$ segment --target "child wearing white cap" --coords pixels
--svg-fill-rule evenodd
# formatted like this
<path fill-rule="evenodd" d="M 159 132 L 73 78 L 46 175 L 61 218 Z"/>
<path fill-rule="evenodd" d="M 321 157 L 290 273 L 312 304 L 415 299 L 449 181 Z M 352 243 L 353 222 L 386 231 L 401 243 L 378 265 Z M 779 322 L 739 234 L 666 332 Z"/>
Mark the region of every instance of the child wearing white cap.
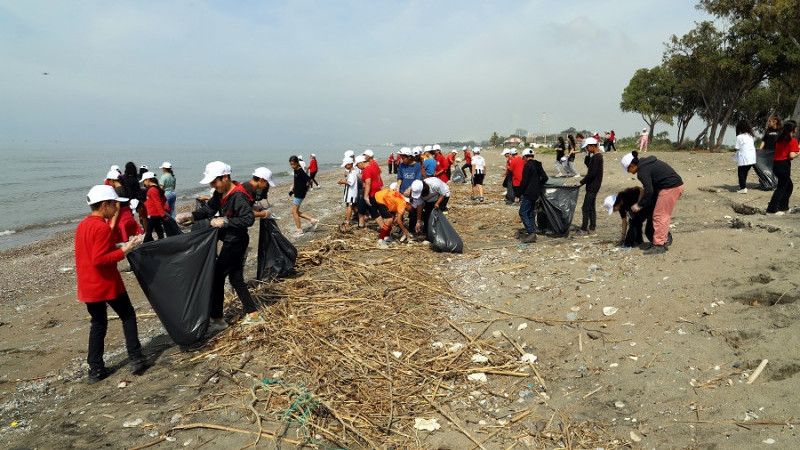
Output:
<path fill-rule="evenodd" d="M 174 170 L 172 164 L 166 161 L 159 167 L 162 171 L 162 174 L 159 178 L 158 184 L 164 192 L 170 211 L 169 214 L 173 219 L 176 214 L 175 208 L 176 204 L 176 178 L 174 174 Z"/>
<path fill-rule="evenodd" d="M 119 203 L 129 200 L 118 196 L 113 187 L 105 185 L 93 186 L 86 197 L 91 211 L 77 226 L 75 234 L 75 268 L 77 280 L 77 299 L 85 304 L 91 317 L 89 336 L 87 362 L 89 366 L 88 383 L 93 384 L 107 377 L 109 373 L 103 361 L 104 343 L 108 324 L 107 311 L 108 305 L 116 312 L 121 321 L 132 372 L 139 375 L 147 366 L 147 361 L 143 354 L 138 335 L 136 314 L 116 264 L 141 243 L 141 238 L 134 237 L 117 249 L 116 242 L 116 233 L 107 223 L 118 213 Z"/>

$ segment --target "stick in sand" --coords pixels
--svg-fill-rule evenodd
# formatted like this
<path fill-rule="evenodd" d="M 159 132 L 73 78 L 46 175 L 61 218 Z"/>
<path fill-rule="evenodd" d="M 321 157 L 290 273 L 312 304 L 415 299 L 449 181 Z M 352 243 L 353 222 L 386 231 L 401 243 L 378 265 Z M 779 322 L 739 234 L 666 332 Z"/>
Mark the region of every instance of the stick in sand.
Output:
<path fill-rule="evenodd" d="M 759 365 L 748 379 L 745 384 L 751 384 L 758 378 L 768 362 L 768 359 L 763 359 Z"/>

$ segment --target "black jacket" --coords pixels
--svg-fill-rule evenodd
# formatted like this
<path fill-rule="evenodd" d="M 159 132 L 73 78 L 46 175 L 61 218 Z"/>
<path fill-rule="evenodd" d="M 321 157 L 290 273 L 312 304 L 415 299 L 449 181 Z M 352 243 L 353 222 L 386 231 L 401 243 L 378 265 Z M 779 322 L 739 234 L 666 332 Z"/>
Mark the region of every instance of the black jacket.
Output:
<path fill-rule="evenodd" d="M 254 224 L 255 219 L 252 207 L 253 202 L 244 188 L 240 186 L 225 199 L 221 194 L 215 191 L 210 200 L 206 203 L 200 205 L 192 213 L 194 221 L 205 219 L 212 219 L 218 212 L 221 217 L 227 218 L 227 224 L 220 228 L 219 239 L 224 242 L 234 242 L 242 240 L 249 241 L 248 228 Z"/>
<path fill-rule="evenodd" d="M 589 157 L 587 162 L 588 170 L 584 178 L 581 178 L 580 185 L 585 185 L 588 192 L 599 192 L 602 183 L 603 173 L 603 154 L 598 152 Z"/>
<path fill-rule="evenodd" d="M 522 176 L 520 187 L 521 196 L 530 201 L 535 201 L 539 196 L 543 185 L 548 181 L 548 177 L 543 169 L 541 162 L 532 159 L 527 161 L 523 167 Z"/>
<path fill-rule="evenodd" d="M 639 203 L 639 207 L 643 209 L 647 207 L 655 204 L 656 198 L 660 190 L 678 187 L 683 185 L 682 179 L 674 170 L 671 166 L 659 160 L 654 156 L 649 156 L 639 160 L 638 166 L 637 177 L 642 184 L 645 193 Z"/>

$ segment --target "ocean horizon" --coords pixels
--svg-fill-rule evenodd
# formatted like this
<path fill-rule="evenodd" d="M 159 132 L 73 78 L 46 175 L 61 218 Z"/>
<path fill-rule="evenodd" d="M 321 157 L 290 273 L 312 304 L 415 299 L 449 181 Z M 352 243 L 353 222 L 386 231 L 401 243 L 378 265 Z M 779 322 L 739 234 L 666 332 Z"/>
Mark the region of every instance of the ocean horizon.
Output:
<path fill-rule="evenodd" d="M 384 144 L 344 146 L 341 150 L 327 149 L 282 148 L 251 150 L 221 150 L 214 148 L 193 148 L 176 150 L 163 148 L 124 149 L 63 148 L 50 146 L 5 145 L 0 152 L 4 162 L 0 167 L 0 188 L 6 197 L 0 204 L 0 250 L 7 250 L 44 239 L 63 231 L 73 229 L 89 211 L 84 198 L 92 186 L 103 183 L 111 165 L 119 165 L 122 169 L 130 160 L 138 166 L 145 165 L 158 176 L 162 173 L 159 167 L 164 161 L 172 162 L 177 180 L 176 192 L 179 204 L 190 201 L 210 188 L 199 183 L 207 163 L 218 159 L 232 166 L 233 179 L 242 182 L 251 179 L 254 168 L 263 166 L 272 170 L 277 184 L 291 179 L 291 169 L 288 163 L 289 156 L 301 154 L 308 163 L 311 152 L 316 154 L 320 171 L 328 171 L 339 167 L 344 152 L 349 149 L 360 152 L 368 148 L 375 150 L 376 159 L 383 164 L 390 153 L 398 151 L 396 147 Z"/>

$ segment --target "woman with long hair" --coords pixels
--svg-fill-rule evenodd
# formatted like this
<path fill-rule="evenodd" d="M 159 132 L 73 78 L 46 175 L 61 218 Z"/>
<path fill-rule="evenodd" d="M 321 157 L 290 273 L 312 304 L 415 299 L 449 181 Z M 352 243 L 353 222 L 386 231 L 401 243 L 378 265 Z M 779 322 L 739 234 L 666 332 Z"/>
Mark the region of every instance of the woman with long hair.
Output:
<path fill-rule="evenodd" d="M 756 152 L 754 144 L 754 133 L 752 128 L 748 121 L 743 119 L 738 122 L 736 126 L 736 141 L 735 146 L 736 152 L 734 159 L 738 166 L 738 180 L 739 188 L 738 193 L 743 194 L 747 194 L 746 181 L 747 175 L 750 170 L 756 163 Z"/>
<path fill-rule="evenodd" d="M 777 178 L 777 186 L 767 207 L 766 212 L 769 214 L 782 215 L 789 210 L 789 199 L 793 190 L 793 184 L 791 178 L 791 160 L 800 155 L 800 150 L 798 147 L 798 141 L 794 134 L 797 132 L 797 124 L 791 120 L 785 122 L 776 140 L 775 153 L 773 161 L 773 172 Z"/>
<path fill-rule="evenodd" d="M 176 194 L 175 190 L 176 186 L 176 178 L 174 174 L 173 168 L 171 163 L 165 161 L 160 167 L 162 174 L 159 180 L 159 186 L 163 191 L 165 195 L 169 209 L 169 213 L 172 218 L 175 218 Z"/>
<path fill-rule="evenodd" d="M 567 138 L 568 145 L 567 152 L 567 160 L 564 165 L 568 176 L 580 177 L 579 173 L 575 169 L 573 163 L 574 162 L 577 149 L 577 144 L 576 140 L 574 136 L 570 134 Z"/>

